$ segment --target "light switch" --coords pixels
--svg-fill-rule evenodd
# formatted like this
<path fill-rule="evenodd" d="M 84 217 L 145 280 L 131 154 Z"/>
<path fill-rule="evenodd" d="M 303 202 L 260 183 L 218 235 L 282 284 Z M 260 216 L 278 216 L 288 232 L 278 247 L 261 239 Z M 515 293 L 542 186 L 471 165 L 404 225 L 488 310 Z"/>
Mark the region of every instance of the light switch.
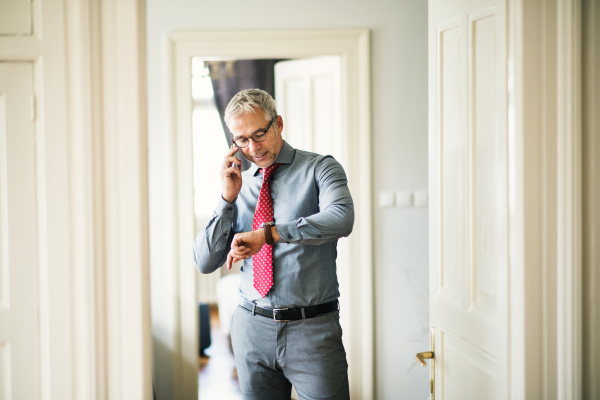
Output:
<path fill-rule="evenodd" d="M 414 206 L 417 207 L 428 207 L 428 191 L 415 191 L 414 196 Z"/>
<path fill-rule="evenodd" d="M 394 205 L 394 193 L 392 192 L 380 192 L 379 195 L 379 206 L 380 208 L 389 207 L 393 207 Z"/>
<path fill-rule="evenodd" d="M 404 208 L 411 207 L 412 207 L 412 192 L 404 191 L 400 191 L 395 193 L 396 201 L 396 207 Z"/>

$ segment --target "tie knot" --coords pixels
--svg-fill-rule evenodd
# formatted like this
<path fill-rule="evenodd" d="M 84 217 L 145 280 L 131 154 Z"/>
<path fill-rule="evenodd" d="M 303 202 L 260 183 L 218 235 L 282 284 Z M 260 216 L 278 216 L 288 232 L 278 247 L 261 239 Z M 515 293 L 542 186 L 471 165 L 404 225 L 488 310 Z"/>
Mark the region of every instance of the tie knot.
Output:
<path fill-rule="evenodd" d="M 264 168 L 260 169 L 263 174 L 263 182 L 269 182 L 275 171 L 281 164 L 279 163 L 275 163 L 277 164 L 272 164 L 271 166 Z"/>

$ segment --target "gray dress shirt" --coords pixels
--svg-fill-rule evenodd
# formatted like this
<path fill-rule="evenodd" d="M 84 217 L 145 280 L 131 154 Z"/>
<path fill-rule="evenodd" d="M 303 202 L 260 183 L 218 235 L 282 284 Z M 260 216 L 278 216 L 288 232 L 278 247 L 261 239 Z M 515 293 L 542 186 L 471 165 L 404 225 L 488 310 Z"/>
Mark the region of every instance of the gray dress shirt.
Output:
<path fill-rule="evenodd" d="M 282 238 L 273 246 L 273 271 L 274 285 L 264 299 L 253 286 L 253 273 L 252 256 L 244 261 L 241 270 L 240 295 L 262 307 L 275 308 L 316 305 L 335 300 L 339 297 L 336 269 L 337 239 L 351 234 L 354 221 L 354 207 L 343 168 L 334 158 L 292 148 L 286 141 L 275 162 L 282 164 L 276 171 L 270 182 L 276 228 Z M 231 204 L 221 198 L 210 220 L 196 238 L 193 248 L 195 265 L 201 273 L 211 273 L 224 264 L 235 233 L 251 231 L 254 213 L 262 181 L 262 175 L 258 167 L 252 163 L 252 167 L 242 173 L 243 184 L 237 199 Z"/>

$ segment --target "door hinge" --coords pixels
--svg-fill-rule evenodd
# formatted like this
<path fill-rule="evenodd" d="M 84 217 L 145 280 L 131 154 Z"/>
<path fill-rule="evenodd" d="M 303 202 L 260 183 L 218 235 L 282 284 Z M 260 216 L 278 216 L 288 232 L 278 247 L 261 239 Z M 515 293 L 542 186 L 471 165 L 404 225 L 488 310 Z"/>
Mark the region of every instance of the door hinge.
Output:
<path fill-rule="evenodd" d="M 36 117 L 36 99 L 35 94 L 32 94 L 31 97 L 31 120 L 34 121 L 35 121 Z"/>

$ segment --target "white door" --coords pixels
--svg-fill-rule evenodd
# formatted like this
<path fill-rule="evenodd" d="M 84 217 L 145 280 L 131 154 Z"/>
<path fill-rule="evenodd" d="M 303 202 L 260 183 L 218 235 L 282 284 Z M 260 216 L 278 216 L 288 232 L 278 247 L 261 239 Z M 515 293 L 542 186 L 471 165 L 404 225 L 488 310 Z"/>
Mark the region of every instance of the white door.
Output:
<path fill-rule="evenodd" d="M 343 165 L 343 159 L 341 137 L 342 124 L 341 111 L 342 104 L 341 89 L 341 61 L 339 56 L 328 56 L 309 59 L 295 60 L 280 62 L 275 65 L 275 97 L 279 114 L 284 117 L 284 128 L 283 135 L 284 139 L 297 149 L 332 155 Z"/>
<path fill-rule="evenodd" d="M 343 153 L 342 128 L 341 60 L 339 56 L 321 57 L 280 62 L 275 65 L 275 98 L 279 114 L 282 115 L 284 123 L 283 138 L 295 148 L 325 155 L 331 155 L 345 167 L 346 160 Z M 351 322 L 349 282 L 348 241 L 343 238 L 338 241 L 337 271 L 340 294 L 340 321 L 344 333 L 343 340 L 345 344 L 350 371 L 348 376 L 353 376 L 352 368 L 358 368 L 353 361 L 353 355 L 350 343 L 352 343 L 352 332 L 350 328 L 355 325 Z M 294 390 L 293 398 L 298 398 Z"/>
<path fill-rule="evenodd" d="M 32 1 L 12 0 L 4 0 L 0 2 L 0 35 L 30 35 L 32 30 Z"/>
<path fill-rule="evenodd" d="M 34 123 L 32 119 L 33 70 L 31 62 L 0 62 L 0 400 L 19 399 L 40 399 L 38 304 L 38 289 L 35 175 L 35 152 Z"/>
<path fill-rule="evenodd" d="M 431 197 L 430 220 L 430 322 L 435 334 L 434 358 L 435 368 L 435 398 L 447 400 L 482 399 L 488 400 L 506 398 L 508 390 L 508 286 L 507 275 L 508 267 L 507 110 L 507 60 L 506 5 L 504 1 L 468 0 L 429 0 L 429 181 Z"/>

